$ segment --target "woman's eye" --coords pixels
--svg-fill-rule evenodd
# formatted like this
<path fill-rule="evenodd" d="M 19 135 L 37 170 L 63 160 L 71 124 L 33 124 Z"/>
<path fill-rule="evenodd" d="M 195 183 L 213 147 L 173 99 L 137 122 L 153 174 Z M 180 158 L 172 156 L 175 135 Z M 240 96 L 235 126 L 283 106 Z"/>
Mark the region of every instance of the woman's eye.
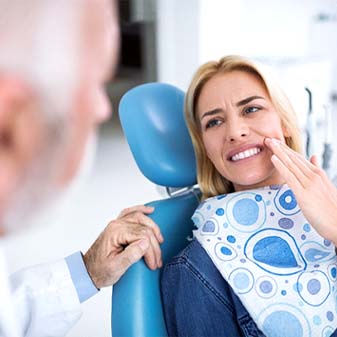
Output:
<path fill-rule="evenodd" d="M 218 119 L 213 119 L 209 121 L 208 121 L 205 126 L 205 129 L 211 128 L 215 126 L 220 124 L 222 122 Z"/>
<path fill-rule="evenodd" d="M 253 107 L 249 107 L 244 110 L 245 113 L 247 114 L 257 112 L 259 109 L 260 111 L 260 108 L 255 106 L 251 106 Z"/>

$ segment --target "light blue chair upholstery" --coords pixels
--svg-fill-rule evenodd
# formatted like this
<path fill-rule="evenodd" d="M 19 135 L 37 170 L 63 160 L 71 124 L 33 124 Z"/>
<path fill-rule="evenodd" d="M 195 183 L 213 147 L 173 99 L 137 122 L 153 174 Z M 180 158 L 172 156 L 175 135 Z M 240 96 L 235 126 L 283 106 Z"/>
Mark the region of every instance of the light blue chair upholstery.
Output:
<path fill-rule="evenodd" d="M 134 88 L 124 95 L 119 106 L 119 114 L 123 130 L 133 155 L 141 172 L 150 180 L 156 184 L 167 187 L 179 188 L 190 187 L 196 184 L 196 175 L 195 158 L 193 149 L 183 116 L 183 107 L 184 93 L 176 87 L 161 83 L 149 83 Z M 142 337 L 152 337 L 167 336 L 161 300 L 160 287 L 160 270 L 150 271 L 142 260 L 131 267 L 114 287 L 112 299 L 112 316 L 111 320 L 113 337 L 129 336 Z M 190 188 L 169 198 L 162 200 L 153 201 L 147 204 L 155 207 L 155 212 L 150 216 L 160 227 L 165 240 L 161 247 L 164 264 L 187 245 L 193 226 L 190 219 L 199 202 L 197 190 Z"/>

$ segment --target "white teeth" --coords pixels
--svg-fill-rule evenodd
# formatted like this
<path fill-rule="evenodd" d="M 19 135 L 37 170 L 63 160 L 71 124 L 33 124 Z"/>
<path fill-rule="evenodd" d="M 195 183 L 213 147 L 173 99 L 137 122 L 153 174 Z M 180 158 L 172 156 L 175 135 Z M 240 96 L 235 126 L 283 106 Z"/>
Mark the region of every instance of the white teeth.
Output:
<path fill-rule="evenodd" d="M 242 152 L 238 153 L 231 157 L 232 162 L 233 161 L 236 161 L 253 156 L 257 154 L 261 151 L 260 149 L 256 147 L 256 148 L 249 149 Z"/>

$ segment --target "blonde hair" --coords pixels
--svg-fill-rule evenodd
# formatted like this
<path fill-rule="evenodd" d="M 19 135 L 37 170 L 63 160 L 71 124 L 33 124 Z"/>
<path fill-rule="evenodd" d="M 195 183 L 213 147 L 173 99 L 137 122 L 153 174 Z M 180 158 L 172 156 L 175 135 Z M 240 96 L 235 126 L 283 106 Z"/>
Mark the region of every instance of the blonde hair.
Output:
<path fill-rule="evenodd" d="M 254 75 L 259 78 L 265 87 L 274 106 L 281 119 L 281 123 L 286 130 L 289 136 L 285 137 L 286 144 L 296 152 L 301 152 L 302 147 L 300 131 L 297 122 L 296 114 L 284 92 L 270 76 L 262 72 L 252 61 L 240 56 L 232 55 L 221 58 L 219 61 L 211 61 L 204 64 L 198 69 L 193 78 L 188 89 L 185 100 L 185 117 L 195 151 L 197 163 L 197 180 L 202 193 L 202 198 L 204 199 L 209 197 L 234 191 L 232 182 L 228 180 L 220 174 L 207 156 L 202 139 L 200 122 L 196 112 L 197 103 L 202 89 L 207 82 L 216 75 L 228 73 L 234 71 L 243 71 Z"/>

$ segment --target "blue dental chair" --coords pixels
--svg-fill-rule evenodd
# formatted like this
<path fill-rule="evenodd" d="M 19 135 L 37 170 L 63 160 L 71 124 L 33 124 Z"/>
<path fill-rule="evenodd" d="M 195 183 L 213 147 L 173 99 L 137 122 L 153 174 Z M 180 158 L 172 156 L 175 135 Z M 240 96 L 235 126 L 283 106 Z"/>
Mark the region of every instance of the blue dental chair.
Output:
<path fill-rule="evenodd" d="M 155 211 L 150 216 L 160 227 L 165 240 L 161 247 L 164 264 L 186 246 L 191 235 L 193 225 L 190 219 L 199 202 L 198 197 L 198 190 L 193 187 L 196 183 L 196 168 L 193 147 L 185 123 L 183 115 L 183 107 L 184 93 L 175 87 L 167 84 L 159 83 L 149 83 L 133 88 L 123 96 L 119 108 L 119 113 L 122 127 L 133 155 L 141 172 L 153 183 L 166 187 L 169 195 L 167 199 L 153 201 L 147 204 L 155 207 Z M 160 270 L 153 271 L 147 268 L 143 260 L 130 267 L 127 272 L 113 288 L 112 305 L 111 329 L 113 337 L 161 337 L 167 336 L 161 300 L 160 285 Z"/>

